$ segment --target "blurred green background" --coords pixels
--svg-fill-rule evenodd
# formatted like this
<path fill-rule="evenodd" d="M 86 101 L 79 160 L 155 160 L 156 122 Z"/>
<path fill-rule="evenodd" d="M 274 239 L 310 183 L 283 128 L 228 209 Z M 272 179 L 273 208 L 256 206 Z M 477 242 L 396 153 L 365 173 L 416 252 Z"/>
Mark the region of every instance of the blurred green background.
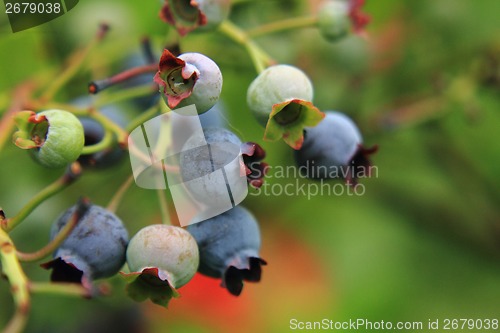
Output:
<path fill-rule="evenodd" d="M 499 0 L 368 0 L 365 10 L 372 18 L 366 39 L 354 35 L 334 44 L 325 41 L 314 28 L 283 32 L 255 40 L 279 62 L 297 65 L 309 75 L 315 86 L 315 106 L 347 113 L 360 125 L 367 145 L 378 144 L 381 150 L 372 158 L 378 169 L 378 177 L 361 181 L 367 192 L 362 196 L 268 196 L 251 193 L 244 203 L 258 218 L 263 234 L 262 257 L 268 261 L 260 284 L 246 284 L 242 296 L 237 299 L 218 286 L 218 281 L 198 276 L 180 291 L 183 297 L 172 301 L 168 310 L 146 303 L 137 305 L 125 297 L 120 277 L 110 279 L 114 291 L 111 297 L 89 300 L 58 296 L 34 295 L 28 332 L 288 332 L 290 319 L 312 321 L 327 318 L 337 321 L 362 318 L 374 321 L 423 321 L 448 318 L 500 318 L 500 26 L 498 22 Z M 138 53 L 140 38 L 150 36 L 158 56 L 165 45 L 177 41 L 175 32 L 158 19 L 160 1 L 108 0 L 82 0 L 76 8 L 51 23 L 12 35 L 4 14 L 0 14 L 0 99 L 4 113 L 14 87 L 29 78 L 56 76 L 71 51 L 88 43 L 101 20 L 111 24 L 110 34 L 92 53 L 86 71 L 81 72 L 57 95 L 57 101 L 69 101 L 86 93 L 87 82 L 118 72 L 130 55 Z M 283 143 L 262 142 L 263 132 L 246 107 L 246 89 L 256 74 L 249 58 L 242 48 L 218 33 L 193 33 L 180 41 L 181 50 L 205 53 L 219 64 L 224 76 L 223 99 L 231 125 L 245 141 L 259 141 L 268 152 L 267 161 L 272 166 L 293 165 L 292 151 Z M 105 205 L 132 170 L 127 160 L 110 170 L 85 172 L 81 179 L 64 192 L 48 200 L 11 234 L 21 251 L 37 250 L 47 242 L 51 222 L 82 195 L 89 196 L 95 204 Z M 9 143 L 0 154 L 0 205 L 11 217 L 35 194 L 59 176 L 61 171 L 47 170 L 33 162 L 27 154 Z M 320 1 L 294 0 L 235 1 L 230 18 L 245 29 L 285 18 L 314 13 Z M 118 210 L 131 235 L 145 225 L 162 222 L 156 193 L 132 186 Z M 7 281 L 0 281 L 0 327 L 4 327 L 14 310 Z M 50 274 L 34 264 L 22 265 L 31 279 L 45 282 Z M 121 105 L 127 114 L 136 115 L 145 110 L 129 105 Z M 269 184 L 285 184 L 296 180 L 270 178 Z"/>

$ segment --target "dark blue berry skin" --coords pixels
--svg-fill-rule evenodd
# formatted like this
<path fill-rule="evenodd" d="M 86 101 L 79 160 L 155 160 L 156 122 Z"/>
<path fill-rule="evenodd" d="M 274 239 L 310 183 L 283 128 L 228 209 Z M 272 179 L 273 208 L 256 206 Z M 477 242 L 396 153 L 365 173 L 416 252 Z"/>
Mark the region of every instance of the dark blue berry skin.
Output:
<path fill-rule="evenodd" d="M 203 129 L 213 127 L 224 128 L 227 126 L 227 122 L 225 118 L 227 114 L 223 103 L 219 100 L 216 105 L 206 112 L 202 114 L 198 115 L 201 126 Z M 185 142 L 189 139 L 191 135 L 197 128 L 192 125 L 192 123 L 186 121 L 182 118 L 174 118 L 174 121 L 172 125 L 172 140 L 174 148 L 178 151 L 180 151 Z"/>
<path fill-rule="evenodd" d="M 261 278 L 261 266 L 267 263 L 259 257 L 261 242 L 259 226 L 251 213 L 241 206 L 237 206 L 232 209 L 202 222 L 190 225 L 186 228 L 193 236 L 197 242 L 200 253 L 200 264 L 198 271 L 202 274 L 216 278 L 222 278 L 222 284 L 232 295 L 239 295 L 243 287 L 243 281 L 258 282 Z"/>
<path fill-rule="evenodd" d="M 194 133 L 185 143 L 180 154 L 180 173 L 188 191 L 198 202 L 211 208 L 219 208 L 227 206 L 228 198 L 228 186 L 231 187 L 234 200 L 238 203 L 242 201 L 242 196 L 246 194 L 246 182 L 241 186 L 239 179 L 242 171 L 240 163 L 233 163 L 240 153 L 241 140 L 234 133 L 226 129 L 210 127 L 203 129 L 203 133 Z M 218 177 L 214 171 L 222 169 L 223 167 L 226 174 L 225 178 Z"/>
<path fill-rule="evenodd" d="M 124 264 L 128 239 L 128 233 L 120 219 L 108 210 L 93 204 L 80 219 L 78 223 L 66 239 L 54 253 L 54 260 L 44 265 L 45 268 L 53 268 L 51 277 L 52 281 L 78 282 L 88 287 L 90 282 L 96 279 L 110 277 L 116 274 Z M 56 220 L 51 229 L 51 240 L 55 237 L 58 233 L 71 219 L 77 206 L 73 206 L 67 210 Z"/>
<path fill-rule="evenodd" d="M 340 112 L 326 111 L 326 117 L 315 127 L 305 129 L 305 138 L 302 146 L 300 150 L 295 151 L 295 159 L 302 172 L 303 176 L 313 179 L 323 179 L 344 178 L 349 182 L 355 184 L 358 172 L 366 172 L 371 165 L 368 156 L 376 151 L 376 146 L 370 149 L 363 148 L 361 134 L 354 122 L 348 117 Z"/>

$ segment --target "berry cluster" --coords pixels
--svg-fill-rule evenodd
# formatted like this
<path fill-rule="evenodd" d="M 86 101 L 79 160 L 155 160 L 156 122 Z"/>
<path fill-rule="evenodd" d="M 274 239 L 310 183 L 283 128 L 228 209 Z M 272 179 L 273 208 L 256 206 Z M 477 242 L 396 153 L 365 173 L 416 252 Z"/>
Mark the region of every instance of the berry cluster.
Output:
<path fill-rule="evenodd" d="M 262 268 L 267 262 L 260 257 L 261 237 L 258 221 L 249 211 L 238 205 L 247 193 L 247 184 L 254 188 L 262 187 L 270 166 L 263 161 L 266 153 L 259 143 L 242 141 L 220 117 L 223 77 L 219 66 L 206 55 L 194 52 L 180 53 L 177 45 L 165 48 L 158 61 L 148 41 L 143 43 L 147 60 L 147 64 L 131 68 L 110 78 L 93 81 L 89 85 L 89 93 L 94 94 L 118 84 L 131 84 L 131 100 L 142 99 L 145 111 L 127 123 L 121 106 L 112 104 L 105 107 L 84 106 L 80 103 L 46 103 L 56 94 L 52 90 L 26 105 L 39 112 L 17 110 L 14 118 L 18 128 L 13 137 L 14 144 L 23 149 L 28 149 L 35 160 L 47 168 L 66 168 L 64 175 L 31 203 L 26 210 L 29 214 L 38 204 L 76 180 L 82 171 L 116 165 L 128 151 L 135 155 L 126 138 L 130 132 L 158 114 L 180 111 L 183 107 L 194 105 L 203 130 L 190 135 L 179 132 L 174 123 L 171 137 L 160 134 L 158 140 L 165 149 L 173 147 L 181 153 L 175 157 L 176 166 L 162 164 L 162 169 L 178 173 L 188 195 L 207 210 L 218 214 L 193 216 L 191 224 L 185 228 L 169 224 L 168 218 L 164 218 L 165 224 L 152 224 L 141 229 L 130 238 L 123 222 L 114 212 L 131 181 L 126 181 L 106 208 L 90 203 L 86 198 L 68 209 L 53 223 L 49 244 L 41 253 L 24 256 L 37 261 L 53 251 L 53 259 L 41 266 L 52 270 L 51 279 L 55 284 L 66 282 L 79 285 L 84 296 L 97 296 L 100 292 L 96 280 L 112 277 L 119 272 L 128 283 L 127 292 L 136 301 L 148 300 L 166 307 L 171 298 L 180 295 L 177 290 L 189 282 L 197 272 L 221 280 L 221 285 L 233 295 L 240 295 L 244 283 L 261 281 Z M 195 31 L 217 30 L 246 47 L 258 73 L 248 88 L 246 98 L 248 109 L 263 128 L 263 141 L 282 140 L 293 149 L 297 165 L 306 169 L 306 177 L 314 179 L 343 178 L 348 184 L 355 185 L 361 173 L 371 165 L 368 156 L 376 151 L 376 147 L 367 149 L 362 146 L 362 137 L 357 127 L 345 114 L 329 111 L 323 112 L 313 104 L 314 94 L 313 84 L 307 74 L 296 66 L 276 63 L 243 31 L 227 20 L 230 7 L 230 0 L 166 0 L 160 11 L 160 18 L 174 27 L 181 37 Z M 309 21 L 327 40 L 337 40 L 348 33 L 351 23 L 354 31 L 359 34 L 368 20 L 359 10 L 364 1 L 350 1 L 326 0 L 321 11 Z M 8 219 L 0 209 L 1 236 L 9 240 L 7 233 L 26 217 L 26 212 Z M 234 186 L 233 180 L 243 178 L 244 191 L 234 191 L 228 196 L 233 208 L 227 208 L 228 190 Z M 8 279 L 25 286 L 29 284 L 17 267 Z M 151 78 L 148 83 L 133 87 L 141 77 Z M 215 171 L 224 169 L 224 178 L 214 178 Z M 101 40 L 107 30 L 105 26 L 96 37 Z M 2 254 L 2 264 L 12 259 L 6 254 Z M 50 105 L 66 106 L 66 110 L 54 109 Z M 324 170 L 341 170 L 333 176 Z M 161 97 L 150 95 L 155 89 Z"/>

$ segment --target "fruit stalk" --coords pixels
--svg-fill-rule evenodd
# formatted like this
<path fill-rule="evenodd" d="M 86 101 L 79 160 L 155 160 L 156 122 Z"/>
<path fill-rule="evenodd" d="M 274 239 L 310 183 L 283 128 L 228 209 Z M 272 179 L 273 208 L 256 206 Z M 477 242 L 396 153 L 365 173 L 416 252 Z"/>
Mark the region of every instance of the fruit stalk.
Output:
<path fill-rule="evenodd" d="M 95 47 L 105 36 L 110 27 L 105 24 L 102 24 L 93 40 L 84 48 L 78 51 L 71 57 L 71 61 L 66 69 L 52 82 L 41 96 L 40 99 L 42 101 L 51 101 L 60 89 L 70 80 L 72 79 L 81 68 L 88 56 Z"/>
<path fill-rule="evenodd" d="M 316 26 L 317 22 L 317 16 L 306 16 L 304 17 L 299 17 L 291 18 L 273 22 L 266 24 L 260 26 L 246 31 L 247 35 L 252 38 L 259 37 L 271 34 L 288 30 L 310 27 Z"/>
<path fill-rule="evenodd" d="M 89 291 L 80 285 L 73 283 L 68 283 L 60 282 L 56 283 L 52 282 L 49 283 L 45 282 L 32 282 L 29 286 L 29 290 L 33 293 L 42 293 L 55 295 L 76 296 L 83 297 L 87 298 L 90 297 Z"/>
<path fill-rule="evenodd" d="M 0 228 L 0 260 L 3 273 L 7 278 L 11 286 L 11 290 L 16 306 L 16 311 L 4 331 L 4 333 L 13 333 L 22 331 L 26 323 L 28 317 L 30 306 L 30 298 L 28 284 L 28 279 L 23 271 L 16 254 L 16 250 L 14 244 L 6 231 Z"/>
<path fill-rule="evenodd" d="M 78 177 L 81 173 L 81 169 L 74 163 L 65 174 L 54 182 L 46 187 L 31 199 L 14 217 L 4 220 L 1 226 L 3 230 L 8 232 L 15 228 L 19 224 L 39 206 L 43 202 L 54 195 L 58 193 L 73 183 Z"/>
<path fill-rule="evenodd" d="M 82 198 L 79 203 L 78 208 L 73 214 L 69 223 L 67 223 L 51 241 L 39 250 L 31 253 L 24 253 L 17 250 L 17 256 L 20 261 L 29 262 L 40 260 L 49 255 L 56 250 L 67 237 L 78 223 L 80 219 L 86 212 L 89 208 L 90 203 L 88 199 Z"/>
<path fill-rule="evenodd" d="M 103 90 L 120 83 L 126 82 L 126 81 L 143 74 L 150 73 L 155 73 L 157 70 L 157 64 L 150 64 L 129 69 L 105 79 L 93 81 L 89 83 L 88 90 L 89 94 L 96 94 Z"/>
<path fill-rule="evenodd" d="M 114 142 L 114 137 L 113 132 L 106 128 L 104 136 L 101 141 L 95 144 L 87 146 L 84 146 L 81 152 L 81 155 L 90 155 L 104 150 L 110 147 L 111 147 Z"/>
<path fill-rule="evenodd" d="M 266 67 L 275 63 L 275 61 L 261 48 L 242 30 L 239 27 L 227 20 L 219 25 L 219 31 L 231 39 L 235 42 L 245 47 L 258 73 L 261 73 Z"/>
<path fill-rule="evenodd" d="M 118 206 L 122 200 L 124 195 L 133 183 L 134 179 L 133 174 L 126 179 L 126 180 L 120 187 L 115 194 L 111 200 L 106 208 L 111 212 L 115 213 L 118 207 Z"/>

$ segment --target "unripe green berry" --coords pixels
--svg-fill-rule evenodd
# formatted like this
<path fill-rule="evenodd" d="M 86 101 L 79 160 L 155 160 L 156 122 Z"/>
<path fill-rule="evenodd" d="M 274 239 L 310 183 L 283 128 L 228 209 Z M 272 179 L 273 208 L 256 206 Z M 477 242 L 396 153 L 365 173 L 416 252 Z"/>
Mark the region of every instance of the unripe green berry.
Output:
<path fill-rule="evenodd" d="M 247 102 L 250 109 L 260 124 L 265 127 L 268 121 L 274 105 L 295 99 L 307 101 L 311 101 L 313 97 L 313 87 L 311 82 L 305 73 L 299 69 L 293 66 L 281 64 L 269 67 L 259 74 L 257 78 L 250 85 L 247 92 Z"/>
<path fill-rule="evenodd" d="M 130 241 L 127 250 L 127 262 L 129 267 L 132 272 L 141 272 L 145 269 L 150 268 L 159 268 L 158 276 L 161 280 L 166 281 L 174 288 L 178 288 L 189 282 L 196 272 L 199 264 L 199 256 L 197 244 L 189 232 L 179 227 L 164 225 L 150 225 L 140 230 Z"/>

